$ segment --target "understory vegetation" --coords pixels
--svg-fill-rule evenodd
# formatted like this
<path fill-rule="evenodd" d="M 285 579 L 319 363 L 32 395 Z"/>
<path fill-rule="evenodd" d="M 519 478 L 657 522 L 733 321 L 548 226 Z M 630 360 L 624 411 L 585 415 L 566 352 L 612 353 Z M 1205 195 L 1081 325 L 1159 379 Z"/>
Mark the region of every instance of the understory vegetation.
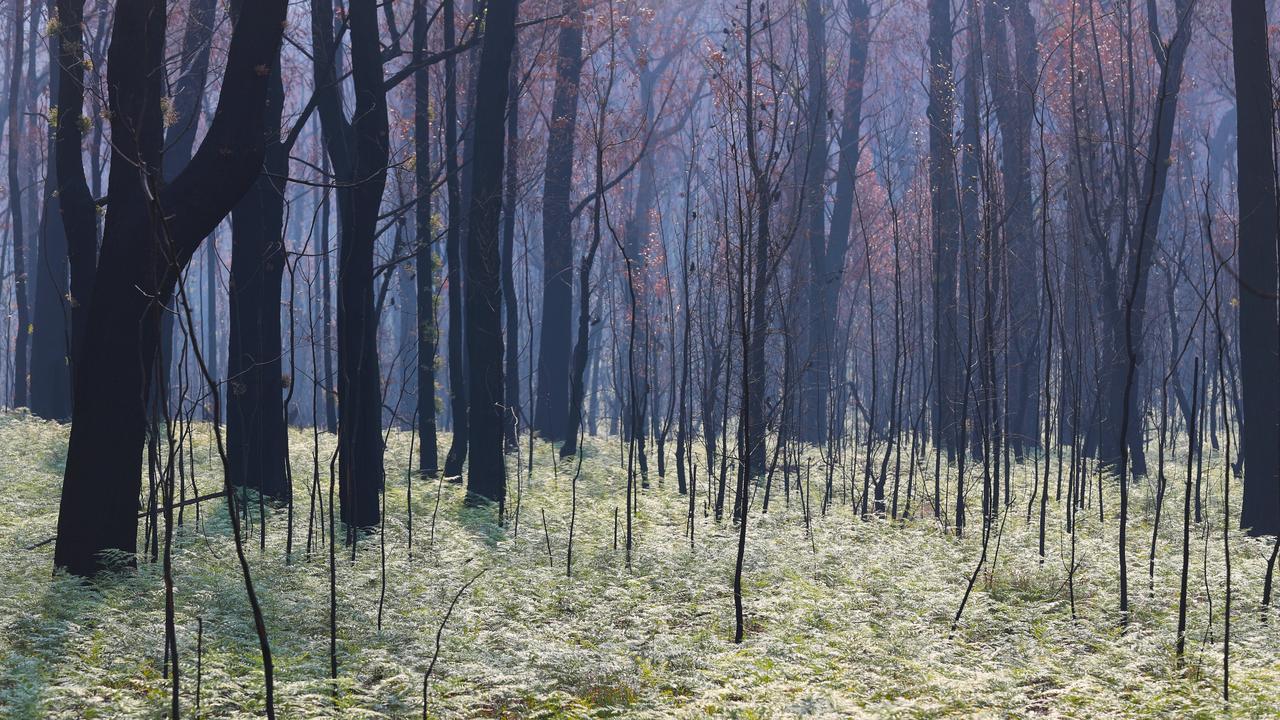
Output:
<path fill-rule="evenodd" d="M 617 439 L 588 440 L 580 470 L 539 442 L 510 457 L 506 528 L 495 525 L 493 508 L 466 507 L 461 486 L 410 474 L 410 434 L 392 431 L 388 441 L 384 528 L 336 550 L 336 683 L 330 679 L 329 462 L 334 438 L 319 435 L 319 483 L 315 485 L 313 433 L 293 430 L 292 553 L 286 553 L 291 510 L 266 507 L 266 538 L 256 497 L 247 502 L 245 541 L 274 656 L 276 702 L 280 717 L 421 717 L 425 673 L 429 717 L 1203 717 L 1280 716 L 1280 618 L 1260 604 L 1270 545 L 1232 530 L 1231 704 L 1221 701 L 1224 584 L 1220 460 L 1206 456 L 1204 521 L 1192 529 L 1187 658 L 1179 671 L 1174 658 L 1181 552 L 1181 476 L 1172 470 L 1151 583 L 1146 572 L 1155 498 L 1153 477 L 1134 485 L 1130 541 L 1131 617 L 1124 627 L 1117 612 L 1115 481 L 1105 478 L 1100 520 L 1096 477 L 1072 547 L 1060 502 L 1051 502 L 1046 558 L 1039 558 L 1037 521 L 1026 522 L 1032 466 L 1018 466 L 1012 475 L 1014 494 L 992 535 L 987 559 L 955 632 L 952 623 L 982 549 L 977 520 L 959 540 L 931 515 L 932 459 L 917 475 L 910 521 L 861 520 L 852 505 L 860 484 L 836 467 L 832 503 L 823 513 L 817 470 L 812 473 L 807 524 L 803 497 L 776 475 L 768 514 L 753 502 L 745 562 L 746 642 L 735 646 L 731 586 L 738 533 L 728 518 L 717 524 L 699 472 L 693 540 L 687 534 L 688 502 L 669 477 L 639 491 L 630 569 L 616 513 L 623 507 L 626 479 Z M 171 683 L 165 677 L 162 563 L 139 557 L 138 571 L 85 581 L 50 573 L 67 428 L 11 413 L 0 419 L 0 543 L 0 716 L 63 718 L 164 717 Z M 187 717 L 259 717 L 264 708 L 262 664 L 223 500 L 184 506 L 172 551 L 182 706 Z M 222 483 L 209 425 L 192 439 L 199 494 L 214 493 Z M 572 514 L 572 573 L 565 572 Z"/>

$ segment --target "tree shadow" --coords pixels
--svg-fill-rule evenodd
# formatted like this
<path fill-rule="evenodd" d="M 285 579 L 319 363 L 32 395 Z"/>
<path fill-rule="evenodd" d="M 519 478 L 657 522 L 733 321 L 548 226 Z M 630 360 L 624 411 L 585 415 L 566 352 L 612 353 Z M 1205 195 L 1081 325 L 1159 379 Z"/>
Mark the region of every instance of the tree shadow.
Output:
<path fill-rule="evenodd" d="M 468 492 L 454 512 L 454 520 L 465 530 L 490 549 L 496 548 L 499 542 L 507 536 L 507 528 L 499 523 L 499 509 L 497 503 L 483 499 Z"/>

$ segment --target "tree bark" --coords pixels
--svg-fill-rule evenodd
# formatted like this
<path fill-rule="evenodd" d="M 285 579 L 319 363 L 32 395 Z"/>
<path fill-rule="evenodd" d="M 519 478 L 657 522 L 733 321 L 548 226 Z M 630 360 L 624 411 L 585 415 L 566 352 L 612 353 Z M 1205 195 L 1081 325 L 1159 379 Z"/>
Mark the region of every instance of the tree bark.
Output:
<path fill-rule="evenodd" d="M 415 173 L 417 203 L 415 210 L 415 272 L 417 307 L 417 407 L 420 440 L 419 453 L 419 471 L 425 475 L 432 476 L 438 471 L 438 454 L 435 385 L 435 366 L 439 332 L 436 324 L 434 239 L 432 225 L 430 150 L 431 141 L 429 79 L 429 67 L 423 66 L 414 73 Z M 426 54 L 428 19 L 425 0 L 415 0 L 413 10 L 413 43 L 415 55 Z"/>
<path fill-rule="evenodd" d="M 1275 169 L 1273 162 L 1274 109 L 1271 92 L 1272 84 L 1268 51 L 1266 5 L 1252 0 L 1234 0 L 1231 4 L 1234 72 L 1237 107 L 1237 185 L 1239 196 L 1239 325 L 1241 377 L 1243 388 L 1242 447 L 1245 475 L 1240 525 L 1254 536 L 1280 534 L 1280 355 L 1277 308 L 1277 211 Z"/>
<path fill-rule="evenodd" d="M 26 407 L 28 403 L 28 347 L 30 340 L 28 295 L 27 291 L 26 242 L 23 207 L 23 183 L 19 173 L 19 161 L 23 144 L 22 102 L 23 64 L 25 57 L 25 36 L 23 30 L 26 20 L 25 0 L 14 0 L 14 49 L 9 69 L 8 146 L 8 188 L 12 248 L 17 331 L 14 355 L 14 382 L 13 407 Z"/>
<path fill-rule="evenodd" d="M 949 0 L 929 0 L 929 101 L 927 110 L 930 154 L 929 163 L 932 227 L 934 318 L 934 359 L 938 390 L 935 400 L 935 443 L 953 453 L 961 441 L 957 410 L 964 402 L 959 369 L 961 362 L 957 300 L 957 272 L 959 221 L 952 140 L 954 124 L 954 83 L 952 75 L 952 38 L 951 5 Z"/>
<path fill-rule="evenodd" d="M 999 0 L 987 0 L 984 14 L 989 72 L 987 76 L 1000 128 L 1002 145 L 1003 221 L 997 225 L 1002 228 L 1004 257 L 1008 267 L 1010 301 L 1009 351 L 1012 374 L 1006 408 L 1011 415 L 1009 441 L 1017 452 L 1038 445 L 1040 341 L 1039 336 L 1040 311 L 1035 258 L 1030 139 L 1039 60 L 1034 20 L 1027 0 L 1014 0 L 1006 6 Z M 1005 28 L 1006 22 L 1012 30 L 1014 46 L 1011 58 Z"/>
<path fill-rule="evenodd" d="M 260 69 L 275 64 L 284 25 L 286 3 L 282 0 L 247 3 L 233 33 L 217 111 L 203 143 L 185 170 L 161 189 L 159 181 L 163 129 L 159 102 L 165 19 L 163 0 L 135 0 L 118 4 L 108 62 L 108 89 L 112 123 L 112 169 L 109 184 L 110 202 L 82 356 L 94 360 L 77 365 L 76 396 L 61 499 L 54 564 L 78 575 L 91 575 L 110 563 L 101 553 L 115 549 L 132 556 L 137 546 L 137 517 L 145 418 L 144 404 L 158 349 L 160 311 L 178 276 L 206 235 L 221 221 L 259 175 L 264 154 L 262 123 L 270 73 Z"/>
<path fill-rule="evenodd" d="M 865 72 L 870 38 L 869 8 L 865 0 L 848 0 L 847 7 L 851 23 L 849 42 L 847 75 L 844 90 L 842 119 L 838 142 L 839 146 L 835 196 L 829 232 L 825 238 L 815 232 L 825 211 L 825 200 L 820 196 L 811 200 L 811 236 L 811 328 L 812 382 L 805 386 L 809 394 L 802 403 L 810 417 L 802 425 L 802 438 L 817 443 L 827 442 L 828 406 L 833 390 L 835 327 L 839 294 L 849 244 L 860 150 L 860 133 Z M 826 150 L 824 133 L 822 151 Z"/>
<path fill-rule="evenodd" d="M 286 259 L 284 244 L 285 187 L 289 160 L 280 139 L 284 92 L 278 60 L 273 66 L 265 112 L 264 129 L 265 159 L 262 173 L 232 212 L 232 254 L 229 288 L 229 328 L 227 382 L 227 447 L 230 483 L 235 487 L 252 488 L 276 500 L 288 500 L 292 489 L 287 478 L 288 446 L 282 358 L 284 354 L 281 333 L 281 291 Z"/>
<path fill-rule="evenodd" d="M 446 233 L 447 293 L 449 308 L 448 351 L 449 393 L 452 428 L 452 439 L 446 458 L 444 473 L 447 478 L 460 480 L 463 466 L 467 453 L 469 432 L 464 331 L 462 232 L 463 219 L 460 170 L 458 159 L 459 150 L 457 92 L 457 65 L 455 56 L 451 55 L 445 60 L 445 97 L 444 101 L 446 186 L 448 221 Z M 453 50 L 455 44 L 455 0 L 443 0 L 443 30 L 445 51 Z"/>
<path fill-rule="evenodd" d="M 562 9 L 563 19 L 559 27 L 555 82 L 545 166 L 543 200 L 543 304 L 538 363 L 534 427 L 547 441 L 565 440 L 569 406 L 569 377 L 573 288 L 573 256 L 572 215 L 570 207 L 582 58 L 582 16 L 580 0 L 565 0 Z"/>
<path fill-rule="evenodd" d="M 69 307 L 70 327 L 68 362 L 72 385 L 72 408 L 74 404 L 76 367 L 85 332 L 97 260 L 97 210 L 88 186 L 81 154 L 83 107 L 84 102 L 83 17 L 84 0 L 58 0 L 57 7 L 59 21 L 57 27 L 59 81 L 57 95 L 59 122 L 55 130 L 57 177 L 59 188 L 59 207 L 66 238 L 70 275 L 69 292 L 65 301 Z"/>
<path fill-rule="evenodd" d="M 179 61 L 182 72 L 174 89 L 172 108 L 177 121 L 167 129 L 163 162 L 163 176 L 166 180 L 176 177 L 190 161 L 200 117 L 203 109 L 216 7 L 216 0 L 196 0 L 189 6 Z M 213 375 L 217 377 L 216 366 L 217 354 L 215 318 L 216 314 L 216 301 L 214 277 L 216 248 L 211 241 L 207 250 L 207 275 L 209 279 L 206 300 L 210 321 L 206 329 L 205 352 Z M 167 312 L 162 316 L 159 377 L 168 380 L 170 372 L 175 313 Z"/>
<path fill-rule="evenodd" d="M 61 421 L 71 419 L 71 405 L 69 313 L 68 258 L 67 235 L 61 208 L 62 185 L 59 181 L 57 150 L 57 122 L 62 118 L 51 112 L 52 122 L 48 138 L 47 172 L 45 182 L 41 228 L 35 283 L 36 287 L 33 318 L 31 385 L 31 410 L 36 416 Z M 48 39 L 50 103 L 56 111 L 60 98 L 60 84 L 64 82 L 63 73 L 59 71 L 61 32 L 56 26 Z M 79 116 L 67 120 L 78 124 Z M 74 151 L 79 158 L 79 146 Z"/>
<path fill-rule="evenodd" d="M 505 316 L 505 404 L 507 412 L 504 422 L 505 448 L 507 452 L 517 452 L 521 413 L 519 371 L 519 309 L 515 286 L 514 265 L 518 181 L 519 123 L 519 83 L 518 48 L 514 48 L 512 61 L 506 124 L 506 156 L 502 240 L 502 287 Z"/>
<path fill-rule="evenodd" d="M 1116 291 L 1108 292 L 1103 314 L 1110 353 L 1102 373 L 1103 392 L 1101 397 L 1103 426 L 1099 440 L 1099 461 L 1126 477 L 1131 462 L 1134 475 L 1146 474 L 1141 433 L 1140 396 L 1137 385 L 1137 373 L 1141 364 L 1150 268 L 1157 246 L 1184 63 L 1191 32 L 1193 3 L 1188 0 L 1177 0 L 1175 14 L 1178 22 L 1168 43 L 1160 39 L 1156 16 L 1149 16 L 1148 21 L 1160 71 L 1158 76 L 1152 121 L 1145 156 L 1149 160 L 1144 169 L 1135 225 L 1126 233 L 1127 243 L 1122 252 L 1123 259 L 1111 285 L 1118 286 Z"/>
<path fill-rule="evenodd" d="M 332 0 L 313 0 L 313 33 L 316 38 L 316 81 L 323 94 L 317 105 L 327 150 L 340 185 L 337 191 L 339 223 L 338 273 L 338 396 L 339 492 L 342 520 L 350 530 L 376 526 L 380 513 L 378 494 L 383 482 L 381 419 L 381 394 L 376 338 L 377 323 L 373 293 L 373 257 L 379 211 L 386 179 L 389 150 L 388 121 L 376 3 L 371 0 L 354 1 L 346 12 L 350 33 L 354 106 L 351 121 L 345 117 L 334 62 L 337 50 L 332 33 Z"/>
<path fill-rule="evenodd" d="M 473 170 L 468 219 L 466 266 L 466 346 L 471 363 L 468 379 L 470 431 L 469 441 L 468 496 L 498 502 L 501 519 L 505 494 L 505 471 L 503 447 L 504 401 L 502 316 L 499 240 L 502 203 L 504 148 L 504 114 L 508 99 L 510 62 L 515 42 L 516 0 L 490 0 L 485 18 L 485 30 L 476 88 Z"/>
<path fill-rule="evenodd" d="M 826 323 L 822 316 L 833 317 L 834 309 L 821 306 L 824 280 L 828 270 L 826 251 L 826 178 L 828 147 L 828 90 L 826 84 L 826 37 L 823 4 L 820 0 L 805 0 L 807 104 L 804 123 L 803 155 L 798 170 L 801 184 L 798 250 L 807 250 L 811 274 L 800 290 L 806 294 L 795 298 L 802 324 L 797 337 L 801 361 L 799 391 L 801 397 L 798 432 L 801 440 L 817 443 L 827 440 L 826 424 L 830 387 L 830 344 L 824 334 Z"/>

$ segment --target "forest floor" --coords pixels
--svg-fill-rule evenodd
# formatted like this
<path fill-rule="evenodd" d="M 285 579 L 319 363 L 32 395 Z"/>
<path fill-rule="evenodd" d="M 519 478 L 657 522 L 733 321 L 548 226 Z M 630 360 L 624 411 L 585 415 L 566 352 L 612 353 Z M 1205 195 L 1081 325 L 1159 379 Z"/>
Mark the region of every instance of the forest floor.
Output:
<path fill-rule="evenodd" d="M 816 471 L 810 535 L 795 493 L 789 502 L 775 485 L 770 513 L 750 515 L 745 566 L 746 642 L 735 646 L 731 585 L 738 530 L 705 514 L 700 487 L 692 547 L 686 532 L 687 499 L 677 494 L 673 476 L 640 492 L 630 570 L 622 547 L 614 550 L 614 512 L 626 502 L 617 439 L 589 443 L 577 487 L 572 578 L 565 575 L 574 463 L 553 464 L 551 447 L 536 445 L 533 478 L 512 458 L 511 502 L 519 505 L 519 527 L 497 528 L 492 508 L 465 508 L 459 486 L 408 476 L 409 435 L 392 432 L 388 445 L 385 531 L 362 539 L 354 557 L 339 544 L 336 564 L 338 681 L 330 675 L 329 555 L 316 519 L 307 553 L 313 476 L 312 434 L 298 430 L 291 436 L 295 490 L 292 557 L 286 557 L 287 511 L 268 511 L 264 551 L 256 518 L 245 542 L 272 647 L 277 717 L 421 717 L 424 673 L 440 645 L 427 692 L 431 717 L 1222 717 L 1280 717 L 1280 616 L 1267 620 L 1259 601 L 1270 546 L 1232 531 L 1231 703 L 1221 701 L 1224 578 L 1220 464 L 1206 462 L 1206 522 L 1193 528 L 1186 667 L 1177 671 L 1174 652 L 1181 552 L 1182 467 L 1171 473 L 1151 590 L 1147 570 L 1154 502 L 1150 480 L 1135 486 L 1128 561 L 1133 614 L 1126 630 L 1119 624 L 1116 502 L 1109 489 L 1100 525 L 1095 497 L 1080 518 L 1073 584 L 1067 583 L 1071 552 L 1061 505 L 1050 501 L 1047 558 L 1038 558 L 1038 522 L 1026 522 L 1032 467 L 1015 470 L 1015 505 L 996 536 L 957 631 L 950 627 L 982 548 L 976 521 L 960 541 L 930 517 L 907 522 L 859 521 L 838 478 L 832 506 L 823 517 Z M 0 716 L 7 718 L 165 717 L 171 692 L 164 668 L 164 599 L 161 563 L 142 562 L 137 572 L 89 586 L 51 573 L 52 543 L 29 549 L 55 532 L 66 427 L 5 414 L 0 429 Z M 183 717 L 262 717 L 264 698 L 261 658 L 223 501 L 187 507 L 172 550 Z M 194 452 L 201 494 L 221 487 L 207 425 L 198 429 Z M 317 516 L 327 516 L 330 437 L 321 436 Z M 968 502 L 980 504 L 979 477 Z"/>

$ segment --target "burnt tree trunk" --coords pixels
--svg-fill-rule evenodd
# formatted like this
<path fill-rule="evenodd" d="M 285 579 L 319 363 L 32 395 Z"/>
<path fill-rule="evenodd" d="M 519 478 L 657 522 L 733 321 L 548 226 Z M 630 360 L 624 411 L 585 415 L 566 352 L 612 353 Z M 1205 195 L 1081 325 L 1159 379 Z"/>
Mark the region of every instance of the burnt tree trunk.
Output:
<path fill-rule="evenodd" d="M 446 458 L 444 472 L 447 478 L 460 480 L 468 444 L 468 426 L 464 332 L 463 277 L 461 236 L 462 226 L 461 172 L 458 160 L 459 147 L 457 95 L 457 59 L 451 55 L 445 61 L 445 96 L 444 100 L 446 188 L 448 221 L 446 241 L 448 316 L 448 356 L 450 412 L 452 424 L 452 439 Z M 455 43 L 455 0 L 443 0 L 443 30 L 445 51 L 453 50 Z"/>
<path fill-rule="evenodd" d="M 274 0 L 246 4 L 233 32 L 217 111 L 203 143 L 185 170 L 161 189 L 160 184 L 162 133 L 160 67 L 164 60 L 164 0 L 139 0 L 118 5 L 108 60 L 108 89 L 112 123 L 110 198 L 100 260 L 81 356 L 94 361 L 78 363 L 73 421 L 62 491 L 54 563 L 77 575 L 92 575 L 104 566 L 103 551 L 116 550 L 132 555 L 137 548 L 137 516 L 146 415 L 144 405 L 158 350 L 160 312 L 183 266 L 259 175 L 265 153 L 262 125 L 270 73 L 260 69 L 274 66 L 283 32 L 286 2 Z"/>
<path fill-rule="evenodd" d="M 807 106 L 805 110 L 803 148 L 804 152 L 797 172 L 802 186 L 800 196 L 799 241 L 795 249 L 807 251 L 811 274 L 795 299 L 801 327 L 796 339 L 800 352 L 800 405 L 798 435 L 802 441 L 817 443 L 827 440 L 826 421 L 829 396 L 830 362 L 829 343 L 823 335 L 825 323 L 821 316 L 833 316 L 835 311 L 820 305 L 823 281 L 827 271 L 826 244 L 826 176 L 828 149 L 828 91 L 826 85 L 826 39 L 823 3 L 818 0 L 805 0 Z"/>
<path fill-rule="evenodd" d="M 579 0 L 565 0 L 562 11 L 564 17 L 559 28 L 555 84 L 546 157 L 543 196 L 543 304 L 536 390 L 534 428 L 545 440 L 556 441 L 566 438 L 569 404 L 569 378 L 573 289 L 573 259 L 572 212 L 570 207 L 579 93 L 582 63 L 582 14 Z"/>
<path fill-rule="evenodd" d="M 338 390 L 339 494 L 342 520 L 351 530 L 376 526 L 380 513 L 378 495 L 383 483 L 381 416 L 381 394 L 376 340 L 377 318 L 374 307 L 373 257 L 379 211 L 386 179 L 389 150 L 388 122 L 376 4 L 367 0 L 353 3 L 348 9 L 354 103 L 351 121 L 345 117 L 334 62 L 337 50 L 332 31 L 332 0 L 313 0 L 313 33 L 316 37 L 316 82 L 323 89 L 318 105 L 326 148 L 339 183 L 337 193 L 339 218 L 337 343 L 338 347 Z"/>
<path fill-rule="evenodd" d="M 68 305 L 65 299 L 68 293 L 68 252 L 67 237 L 61 210 L 61 186 L 59 182 L 57 152 L 56 120 L 47 139 L 47 170 L 43 198 L 43 211 L 35 278 L 35 292 L 33 316 L 31 383 L 31 412 L 37 416 L 58 421 L 69 419 L 71 414 L 70 348 Z M 53 32 L 48 39 L 50 104 L 56 108 L 59 101 L 62 73 L 58 71 L 60 47 L 60 32 Z M 69 121 L 78 123 L 80 118 L 74 117 Z M 75 151 L 78 159 L 79 147 Z"/>
<path fill-rule="evenodd" d="M 510 63 L 515 41 L 516 0 L 490 0 L 485 18 L 485 30 L 476 87 L 473 169 L 468 218 L 466 265 L 466 346 L 471 363 L 468 378 L 470 433 L 469 439 L 468 496 L 498 502 L 501 519 L 505 494 L 505 471 L 503 445 L 504 406 L 502 308 L 499 243 L 503 182 L 504 144 L 504 114 L 508 99 Z"/>
<path fill-rule="evenodd" d="M 1115 284 L 1120 292 L 1109 292 L 1103 312 L 1110 348 L 1107 366 L 1102 369 L 1102 428 L 1099 440 L 1099 461 L 1126 478 L 1131 463 L 1134 476 L 1145 474 L 1137 373 L 1141 364 L 1150 268 L 1157 246 L 1184 64 L 1191 31 L 1193 3 L 1188 0 L 1177 0 L 1175 12 L 1177 23 L 1169 41 L 1160 40 L 1156 16 L 1148 17 L 1159 70 L 1152 119 L 1145 155 L 1148 160 L 1142 170 L 1142 185 L 1137 201 L 1137 221 L 1126 234 L 1128 241 L 1122 252 L 1122 260 Z"/>
<path fill-rule="evenodd" d="M 507 112 L 506 138 L 507 146 L 506 154 L 503 222 L 502 231 L 502 286 L 505 321 L 504 395 L 507 412 L 504 424 L 505 448 L 507 452 L 517 452 L 521 413 L 519 373 L 519 308 L 515 287 L 514 260 L 519 161 L 519 81 L 518 48 L 513 51 Z"/>
<path fill-rule="evenodd" d="M 211 49 L 211 42 L 216 9 L 216 0 L 197 0 L 189 6 L 179 60 L 182 71 L 173 90 L 172 111 L 177 120 L 166 131 L 163 165 L 163 177 L 168 181 L 177 176 L 191 159 L 199 121 L 203 108 Z M 170 374 L 175 316 L 174 312 L 165 312 L 161 321 L 160 369 L 157 375 L 167 381 Z M 204 350 L 210 363 L 216 363 L 216 346 L 213 341 L 212 321 Z M 212 260 L 216 254 L 213 243 L 209 244 L 208 254 L 210 272 L 214 269 Z M 209 298 L 213 298 L 212 283 Z M 210 318 L 216 317 L 211 311 Z"/>
<path fill-rule="evenodd" d="M 27 288 L 26 247 L 23 208 L 23 182 L 19 174 L 19 160 L 23 144 L 22 131 L 21 93 L 23 78 L 24 45 L 25 0 L 17 0 L 14 4 L 14 49 L 9 69 L 8 146 L 8 188 L 16 312 L 16 341 L 15 345 L 13 407 L 25 407 L 28 403 L 28 347 L 30 338 Z"/>
<path fill-rule="evenodd" d="M 809 392 L 803 403 L 808 418 L 801 426 L 802 438 L 811 442 L 823 443 L 828 440 L 828 405 L 833 392 L 832 378 L 835 367 L 835 327 L 839 294 L 850 239 L 860 146 L 860 133 L 865 72 L 870 36 L 869 8 L 865 0 L 848 0 L 848 10 L 851 23 L 842 120 L 840 132 L 835 198 L 828 237 L 821 236 L 821 219 L 825 211 L 825 202 L 821 196 L 813 199 L 810 235 L 810 256 L 812 275 L 810 279 L 812 382 L 804 385 Z M 821 149 L 825 158 L 825 132 Z"/>
<path fill-rule="evenodd" d="M 1280 424 L 1280 356 L 1277 309 L 1277 207 L 1273 155 L 1274 108 L 1272 101 L 1265 4 L 1248 0 L 1232 0 L 1233 53 L 1237 107 L 1237 171 L 1239 199 L 1239 329 L 1243 406 L 1242 428 L 1245 477 L 1240 525 L 1254 535 L 1280 535 L 1280 442 L 1277 435 Z"/>
<path fill-rule="evenodd" d="M 959 220 L 952 140 L 954 124 L 954 89 L 952 73 L 952 33 L 950 0 L 929 0 L 929 100 L 927 109 L 930 153 L 929 159 L 932 229 L 934 317 L 934 371 L 938 386 L 935 402 L 935 444 L 953 453 L 961 441 L 958 417 L 964 398 L 960 380 L 962 359 L 960 350 L 956 268 L 958 259 Z"/>
<path fill-rule="evenodd" d="M 435 385 L 435 364 L 439 332 L 436 324 L 434 239 L 432 230 L 430 148 L 431 141 L 429 79 L 429 68 L 424 66 L 414 73 L 414 124 L 416 157 L 415 172 L 417 203 L 415 210 L 415 272 L 417 307 L 417 408 L 420 439 L 419 454 L 419 471 L 432 477 L 438 470 L 438 454 Z M 415 0 L 413 10 L 414 35 L 413 40 L 414 54 L 420 56 L 426 53 L 428 22 L 426 0 Z"/>
<path fill-rule="evenodd" d="M 227 396 L 227 448 L 231 485 L 253 489 L 269 497 L 285 501 L 292 495 L 287 473 L 288 445 L 283 380 L 281 322 L 281 291 L 286 259 L 284 246 L 285 180 L 288 170 L 288 155 L 280 140 L 284 90 L 278 61 L 273 67 L 264 120 L 265 159 L 262 173 L 232 212 L 232 253 L 229 289 L 228 389 Z"/>
<path fill-rule="evenodd" d="M 1006 6 L 998 0 L 987 0 L 984 15 L 989 72 L 987 76 L 1000 128 L 1002 145 L 1003 219 L 1001 223 L 1008 274 L 1010 301 L 1009 351 L 1012 376 L 1009 380 L 1010 394 L 1006 401 L 1011 431 L 1009 441 L 1018 452 L 1038 444 L 1040 342 L 1039 335 L 1039 297 L 1035 261 L 1030 139 L 1039 60 L 1034 22 L 1027 0 L 1014 0 Z M 1005 26 L 1012 28 L 1014 46 L 1011 57 Z"/>
<path fill-rule="evenodd" d="M 74 405 L 76 365 L 83 342 L 96 266 L 97 246 L 97 210 L 87 182 L 81 152 L 83 133 L 81 126 L 84 100 L 83 23 L 84 0 L 58 0 L 57 7 L 59 22 L 57 26 L 59 80 L 57 94 L 60 121 L 55 130 L 57 177 L 59 188 L 59 208 L 66 241 L 70 273 L 69 292 L 66 299 L 70 317 L 69 349 L 67 354 L 72 386 L 72 406 Z"/>

